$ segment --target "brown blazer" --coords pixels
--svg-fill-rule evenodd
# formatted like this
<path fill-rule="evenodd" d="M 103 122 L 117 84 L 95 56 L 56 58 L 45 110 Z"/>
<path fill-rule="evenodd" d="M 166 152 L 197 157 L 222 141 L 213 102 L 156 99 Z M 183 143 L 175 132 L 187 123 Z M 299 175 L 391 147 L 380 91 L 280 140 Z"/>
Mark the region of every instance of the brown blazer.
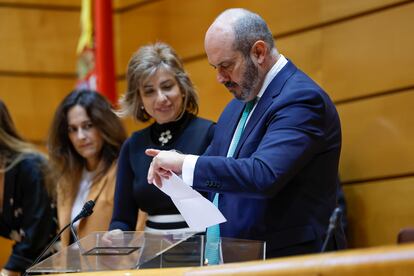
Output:
<path fill-rule="evenodd" d="M 92 184 L 87 200 L 95 200 L 101 190 L 102 191 L 95 203 L 93 214 L 90 216 L 81 220 L 78 227 L 77 231 L 79 238 L 83 237 L 94 231 L 108 231 L 109 226 L 112 215 L 116 175 L 116 162 L 110 168 L 106 175 L 101 178 L 101 180 Z M 69 195 L 64 195 L 58 188 L 57 196 L 57 204 L 59 227 L 61 229 L 70 222 L 73 203 L 76 195 L 71 198 L 67 198 Z M 62 234 L 61 239 L 62 247 L 65 247 L 69 245 L 70 235 L 70 230 L 68 229 Z M 62 184 L 64 185 L 67 183 L 59 183 L 58 187 Z"/>

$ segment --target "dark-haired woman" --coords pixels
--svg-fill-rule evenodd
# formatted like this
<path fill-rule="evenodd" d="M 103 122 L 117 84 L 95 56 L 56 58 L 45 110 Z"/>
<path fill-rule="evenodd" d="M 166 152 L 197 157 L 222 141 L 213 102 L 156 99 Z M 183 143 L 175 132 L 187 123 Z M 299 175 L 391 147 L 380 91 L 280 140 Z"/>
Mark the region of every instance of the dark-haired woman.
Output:
<path fill-rule="evenodd" d="M 80 239 L 93 231 L 104 231 L 108 229 L 112 213 L 117 160 L 121 146 L 126 137 L 126 133 L 120 120 L 113 112 L 109 103 L 101 94 L 91 91 L 83 90 L 81 91 L 74 91 L 67 96 L 58 107 L 54 117 L 50 132 L 48 146 L 51 163 L 58 173 L 57 196 L 57 202 L 59 226 L 63 227 L 75 218 L 87 200 L 95 200 L 95 205 L 93 215 L 82 220 L 75 225 Z M 67 246 L 72 238 L 68 232 L 64 232 L 61 239 L 63 246 Z"/>

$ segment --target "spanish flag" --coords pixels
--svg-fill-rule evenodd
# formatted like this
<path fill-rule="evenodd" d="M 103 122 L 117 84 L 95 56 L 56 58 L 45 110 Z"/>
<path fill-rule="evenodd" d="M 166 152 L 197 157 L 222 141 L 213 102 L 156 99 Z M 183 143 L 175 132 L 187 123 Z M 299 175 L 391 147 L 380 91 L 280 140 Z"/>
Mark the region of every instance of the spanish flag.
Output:
<path fill-rule="evenodd" d="M 117 98 L 116 93 L 114 59 L 113 37 L 112 0 L 82 0 L 82 4 L 80 20 L 81 26 L 81 34 L 79 40 L 77 49 L 78 59 L 78 79 L 77 88 L 95 90 L 103 94 L 115 105 Z"/>

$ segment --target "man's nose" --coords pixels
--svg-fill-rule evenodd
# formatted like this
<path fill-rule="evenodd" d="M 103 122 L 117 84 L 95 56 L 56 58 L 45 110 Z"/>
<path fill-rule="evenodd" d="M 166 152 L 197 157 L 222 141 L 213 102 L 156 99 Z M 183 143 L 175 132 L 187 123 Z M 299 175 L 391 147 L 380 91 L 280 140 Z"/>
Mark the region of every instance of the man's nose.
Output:
<path fill-rule="evenodd" d="M 217 74 L 217 80 L 218 82 L 223 84 L 224 83 L 230 80 L 229 79 L 227 72 L 226 74 L 223 70 L 218 69 Z"/>

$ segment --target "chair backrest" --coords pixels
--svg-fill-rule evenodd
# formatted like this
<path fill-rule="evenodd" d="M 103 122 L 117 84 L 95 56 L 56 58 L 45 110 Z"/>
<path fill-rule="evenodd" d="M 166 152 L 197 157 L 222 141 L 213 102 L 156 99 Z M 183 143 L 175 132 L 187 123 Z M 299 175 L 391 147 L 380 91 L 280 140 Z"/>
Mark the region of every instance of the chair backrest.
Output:
<path fill-rule="evenodd" d="M 397 243 L 403 243 L 414 242 L 414 228 L 404 228 L 399 231 L 397 239 Z"/>

